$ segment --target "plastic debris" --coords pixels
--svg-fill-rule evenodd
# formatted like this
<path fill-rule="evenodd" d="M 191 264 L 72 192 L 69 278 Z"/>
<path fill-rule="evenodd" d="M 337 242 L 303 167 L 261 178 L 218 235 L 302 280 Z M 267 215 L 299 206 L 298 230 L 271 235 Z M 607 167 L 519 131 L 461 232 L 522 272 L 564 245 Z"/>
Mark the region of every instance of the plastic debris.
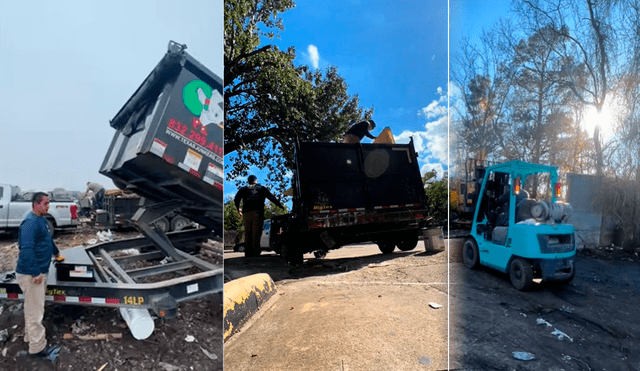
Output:
<path fill-rule="evenodd" d="M 215 360 L 219 358 L 215 355 L 216 354 L 211 353 L 204 349 L 205 348 L 200 347 L 200 348 L 206 356 L 212 360 Z"/>
<path fill-rule="evenodd" d="M 2 352 L 2 356 L 5 357 L 6 357 L 8 350 L 8 348 L 4 348 Z"/>
<path fill-rule="evenodd" d="M 528 316 L 524 313 L 520 313 L 522 316 L 526 318 Z"/>
<path fill-rule="evenodd" d="M 429 305 L 431 308 L 438 309 L 444 307 L 441 305 L 436 303 L 430 302 Z"/>
<path fill-rule="evenodd" d="M 97 243 L 99 241 L 96 239 L 91 239 L 87 241 L 88 246 L 89 245 L 93 245 Z"/>
<path fill-rule="evenodd" d="M 4 344 L 7 340 L 9 337 L 9 333 L 7 329 L 4 329 L 0 331 L 0 343 Z"/>
<path fill-rule="evenodd" d="M 165 362 L 159 362 L 158 364 L 163 367 L 165 371 L 179 371 L 183 368 L 176 366 L 175 366 Z"/>
<path fill-rule="evenodd" d="M 570 361 L 571 359 L 572 358 L 568 355 L 563 355 L 562 359 L 565 361 Z"/>
<path fill-rule="evenodd" d="M 185 341 L 190 342 L 194 342 L 195 340 L 195 339 L 192 335 L 188 335 L 185 339 Z"/>
<path fill-rule="evenodd" d="M 100 231 L 96 233 L 97 236 L 100 241 L 105 242 L 111 241 L 113 240 L 113 236 L 111 231 L 109 230 L 105 231 Z"/>
<path fill-rule="evenodd" d="M 565 336 L 569 341 L 573 342 L 573 339 L 561 331 L 556 328 L 554 328 L 554 330 L 551 334 L 558 337 L 558 340 L 562 340 Z"/>
<path fill-rule="evenodd" d="M 568 313 L 572 313 L 572 309 L 567 306 L 563 305 L 561 309 L 564 312 Z"/>
<path fill-rule="evenodd" d="M 528 352 L 524 352 L 514 351 L 512 354 L 513 358 L 518 360 L 529 361 L 535 359 L 535 358 L 534 354 Z"/>
<path fill-rule="evenodd" d="M 548 327 L 552 327 L 552 325 L 548 322 L 545 320 L 541 318 L 538 318 L 536 321 L 538 325 L 543 324 L 544 324 Z"/>

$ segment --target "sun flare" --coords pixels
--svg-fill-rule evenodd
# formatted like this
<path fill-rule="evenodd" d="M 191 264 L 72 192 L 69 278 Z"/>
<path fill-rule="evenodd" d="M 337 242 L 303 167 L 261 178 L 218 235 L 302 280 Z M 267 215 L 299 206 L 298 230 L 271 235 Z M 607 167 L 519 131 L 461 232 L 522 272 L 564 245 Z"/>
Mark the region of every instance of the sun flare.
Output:
<path fill-rule="evenodd" d="M 615 119 L 614 110 L 611 104 L 607 101 L 602 108 L 601 112 L 597 112 L 597 109 L 593 106 L 588 107 L 582 121 L 582 127 L 589 135 L 593 135 L 596 126 L 599 126 L 601 135 L 605 138 L 610 138 L 613 134 L 615 123 Z"/>

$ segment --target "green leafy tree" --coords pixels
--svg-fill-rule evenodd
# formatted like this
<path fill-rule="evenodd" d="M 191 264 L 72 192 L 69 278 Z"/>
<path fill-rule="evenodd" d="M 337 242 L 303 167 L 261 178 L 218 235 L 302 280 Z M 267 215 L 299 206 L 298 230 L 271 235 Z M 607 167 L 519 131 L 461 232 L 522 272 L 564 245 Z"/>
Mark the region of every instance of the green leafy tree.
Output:
<path fill-rule="evenodd" d="M 427 199 L 427 205 L 430 213 L 437 225 L 441 225 L 445 223 L 448 217 L 448 210 L 451 206 L 452 210 L 454 205 L 450 205 L 449 201 L 448 178 L 448 174 L 446 171 L 440 180 L 437 180 L 437 171 L 434 169 L 424 174 L 422 178 Z"/>
<path fill-rule="evenodd" d="M 290 0 L 227 0 L 225 4 L 224 100 L 225 108 L 225 155 L 234 154 L 226 160 L 227 179 L 236 179 L 244 175 L 251 165 L 269 171 L 264 183 L 281 195 L 288 186 L 285 175 L 288 169 L 292 168 L 293 150 L 296 139 L 307 141 L 330 141 L 339 139 L 350 123 L 371 117 L 372 109 L 365 111 L 359 107 L 359 97 L 347 95 L 347 85 L 335 67 L 329 67 L 324 74 L 320 70 L 311 71 L 307 66 L 294 66 L 295 50 L 291 47 L 284 51 L 271 44 L 265 45 L 261 43 L 277 37 L 277 33 L 285 29 L 279 14 L 293 7 L 294 3 Z"/>
<path fill-rule="evenodd" d="M 241 218 L 239 213 L 235 206 L 233 198 L 228 198 L 224 205 L 224 230 L 236 230 L 240 231 L 243 230 L 243 226 Z"/>

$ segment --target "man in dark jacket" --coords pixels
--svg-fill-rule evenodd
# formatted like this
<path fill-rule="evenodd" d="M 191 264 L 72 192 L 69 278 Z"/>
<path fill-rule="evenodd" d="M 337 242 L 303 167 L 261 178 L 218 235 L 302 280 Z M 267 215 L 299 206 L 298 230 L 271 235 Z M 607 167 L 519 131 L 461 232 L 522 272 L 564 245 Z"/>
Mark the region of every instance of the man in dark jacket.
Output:
<path fill-rule="evenodd" d="M 275 198 L 267 188 L 257 183 L 257 177 L 251 174 L 248 178 L 248 185 L 241 188 L 237 193 L 234 200 L 236 208 L 243 218 L 245 241 L 245 257 L 255 256 L 259 256 L 261 252 L 260 239 L 262 232 L 264 217 L 264 207 L 265 199 L 268 199 L 280 208 L 284 207 L 277 198 Z M 239 207 L 242 200 L 242 209 Z"/>
<path fill-rule="evenodd" d="M 48 213 L 50 201 L 46 193 L 36 192 L 32 199 L 32 211 L 25 218 L 19 227 L 19 255 L 16 270 L 18 283 L 24 295 L 25 336 L 24 341 L 29 343 L 29 355 L 48 357 L 54 347 L 47 346 L 45 328 L 42 324 L 44 313 L 44 308 L 47 277 L 52 256 L 56 256 L 58 260 L 62 260 L 58 249 L 49 232 L 47 220 L 44 216 Z"/>
<path fill-rule="evenodd" d="M 358 143 L 366 136 L 372 139 L 377 138 L 368 132 L 375 128 L 375 122 L 372 120 L 367 120 L 355 124 L 350 127 L 343 137 L 343 143 Z"/>

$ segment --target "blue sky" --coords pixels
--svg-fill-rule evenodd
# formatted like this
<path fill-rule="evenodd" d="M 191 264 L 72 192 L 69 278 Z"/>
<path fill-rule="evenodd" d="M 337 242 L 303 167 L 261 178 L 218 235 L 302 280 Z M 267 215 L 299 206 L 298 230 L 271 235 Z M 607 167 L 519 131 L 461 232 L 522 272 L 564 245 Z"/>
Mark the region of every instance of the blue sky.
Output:
<path fill-rule="evenodd" d="M 411 135 L 419 153 L 420 164 L 423 172 L 436 168 L 441 173 L 447 162 L 447 123 L 446 114 L 447 98 L 447 0 L 432 1 L 416 0 L 399 2 L 350 0 L 346 1 L 301 1 L 296 2 L 296 7 L 282 14 L 285 29 L 274 43 L 283 49 L 294 45 L 297 55 L 295 63 L 325 70 L 329 65 L 336 66 L 349 87 L 348 94 L 359 96 L 361 106 L 367 108 L 374 106 L 373 118 L 378 126 L 372 133 L 376 135 L 385 127 L 390 127 L 397 142 L 407 143 Z M 225 182 L 225 196 L 233 196 L 237 190 L 233 182 Z"/>
<path fill-rule="evenodd" d="M 0 182 L 18 185 L 24 190 L 32 189 L 49 190 L 58 187 L 83 191 L 87 181 L 100 182 L 108 188 L 115 188 L 111 180 L 98 172 L 115 132 L 109 125 L 110 121 L 160 60 L 166 51 L 169 39 L 187 45 L 187 52 L 218 75 L 222 76 L 223 64 L 222 22 L 223 16 L 222 0 L 192 0 L 178 4 L 175 0 L 131 1 L 121 0 L 99 1 L 58 1 L 35 0 L 27 2 L 0 1 L 0 122 Z"/>

